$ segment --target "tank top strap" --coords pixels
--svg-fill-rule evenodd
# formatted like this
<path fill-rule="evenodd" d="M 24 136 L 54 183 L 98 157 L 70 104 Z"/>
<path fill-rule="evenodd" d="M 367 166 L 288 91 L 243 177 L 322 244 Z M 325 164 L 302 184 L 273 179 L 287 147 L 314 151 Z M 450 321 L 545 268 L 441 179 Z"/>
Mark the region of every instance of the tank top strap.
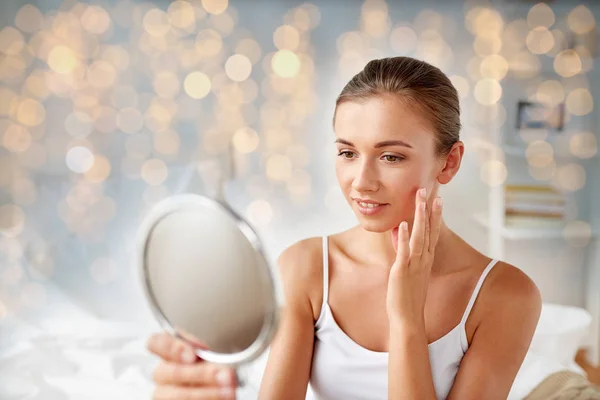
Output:
<path fill-rule="evenodd" d="M 461 320 L 461 324 L 465 324 L 468 317 L 485 279 L 491 270 L 494 266 L 499 260 L 493 258 L 486 267 L 482 273 L 472 294 L 465 311 Z"/>
<path fill-rule="evenodd" d="M 329 281 L 329 272 L 328 241 L 328 236 L 323 236 L 323 247 L 322 251 L 323 255 L 323 308 L 328 301 Z"/>

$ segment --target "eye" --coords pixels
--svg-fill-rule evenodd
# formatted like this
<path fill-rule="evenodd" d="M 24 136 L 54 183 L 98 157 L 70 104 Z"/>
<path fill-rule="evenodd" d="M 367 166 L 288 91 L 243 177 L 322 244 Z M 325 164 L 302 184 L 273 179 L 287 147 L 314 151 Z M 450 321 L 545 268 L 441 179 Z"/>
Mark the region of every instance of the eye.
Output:
<path fill-rule="evenodd" d="M 403 157 L 391 155 L 385 155 L 383 156 L 386 160 L 387 161 L 391 163 L 394 163 L 402 161 L 405 158 Z"/>
<path fill-rule="evenodd" d="M 338 157 L 339 156 L 345 159 L 350 159 L 353 157 L 349 157 L 347 156 L 348 154 L 353 155 L 354 153 L 350 151 L 342 151 L 338 153 Z"/>

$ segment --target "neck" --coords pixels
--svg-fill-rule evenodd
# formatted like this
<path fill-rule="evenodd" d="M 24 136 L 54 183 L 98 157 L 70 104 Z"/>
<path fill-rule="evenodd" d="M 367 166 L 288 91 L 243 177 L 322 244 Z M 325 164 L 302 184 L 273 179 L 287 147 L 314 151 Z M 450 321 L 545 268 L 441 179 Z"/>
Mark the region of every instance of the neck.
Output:
<path fill-rule="evenodd" d="M 369 250 L 365 254 L 371 254 L 376 255 L 369 260 L 369 264 L 385 266 L 390 269 L 396 258 L 396 252 L 393 246 L 391 236 L 391 230 L 383 232 L 373 232 L 360 229 L 363 236 L 362 244 Z M 442 272 L 443 268 L 444 261 L 448 259 L 442 255 L 448 254 L 448 251 L 455 246 L 451 245 L 456 242 L 456 236 L 454 232 L 448 228 L 442 218 L 439 236 L 435 251 L 434 262 L 432 268 L 432 273 L 435 274 Z"/>

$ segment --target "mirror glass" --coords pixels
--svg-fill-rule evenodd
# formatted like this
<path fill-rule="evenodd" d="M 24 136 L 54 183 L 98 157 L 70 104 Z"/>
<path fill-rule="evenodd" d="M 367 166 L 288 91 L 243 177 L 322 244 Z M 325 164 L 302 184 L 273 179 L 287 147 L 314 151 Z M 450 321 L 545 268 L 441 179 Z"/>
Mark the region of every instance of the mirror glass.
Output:
<path fill-rule="evenodd" d="M 195 345 L 198 356 L 208 361 L 235 366 L 252 361 L 266 349 L 276 329 L 279 309 L 276 295 L 275 280 L 257 235 L 249 225 L 225 203 L 195 194 L 185 194 L 169 198 L 157 204 L 146 217 L 141 230 L 140 253 L 140 268 L 147 298 L 154 314 L 164 328 L 173 334 Z"/>

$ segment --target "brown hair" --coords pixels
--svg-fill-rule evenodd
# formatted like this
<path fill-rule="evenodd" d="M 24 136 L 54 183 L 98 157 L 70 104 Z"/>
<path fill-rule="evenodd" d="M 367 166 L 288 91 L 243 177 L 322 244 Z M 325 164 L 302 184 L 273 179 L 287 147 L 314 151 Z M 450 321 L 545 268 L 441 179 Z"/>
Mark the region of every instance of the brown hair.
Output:
<path fill-rule="evenodd" d="M 446 155 L 459 139 L 459 133 L 461 128 L 459 98 L 456 90 L 447 76 L 438 68 L 423 61 L 408 57 L 401 56 L 373 60 L 367 63 L 363 70 L 354 76 L 345 86 L 336 101 L 336 109 L 342 103 L 348 101 L 360 101 L 381 94 L 395 94 L 420 108 L 436 130 L 436 152 L 437 156 Z"/>

